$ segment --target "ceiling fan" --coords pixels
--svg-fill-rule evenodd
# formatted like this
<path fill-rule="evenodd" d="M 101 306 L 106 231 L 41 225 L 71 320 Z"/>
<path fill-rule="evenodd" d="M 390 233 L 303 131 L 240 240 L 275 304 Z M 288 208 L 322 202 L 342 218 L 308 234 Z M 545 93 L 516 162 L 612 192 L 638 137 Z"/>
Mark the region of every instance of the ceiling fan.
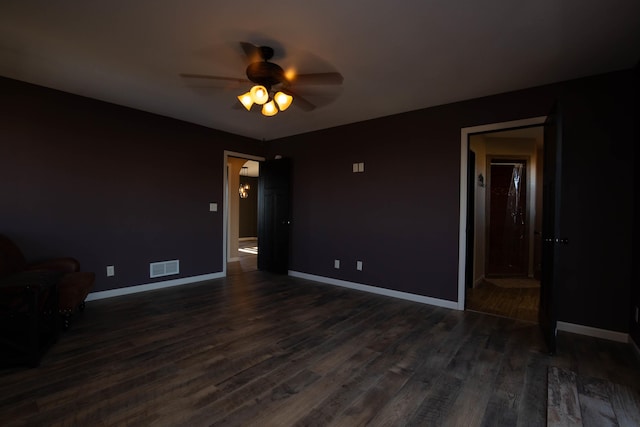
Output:
<path fill-rule="evenodd" d="M 239 83 L 251 83 L 255 85 L 248 91 L 237 98 L 249 112 L 254 104 L 262 107 L 262 114 L 266 116 L 272 116 L 287 109 L 292 103 L 304 111 L 313 111 L 317 106 L 303 97 L 297 90 L 297 86 L 308 85 L 340 85 L 343 81 L 342 75 L 337 72 L 329 72 L 298 74 L 286 72 L 276 63 L 270 62 L 274 54 L 274 49 L 268 46 L 256 46 L 250 43 L 239 42 L 249 62 L 246 71 L 246 79 L 242 78 L 184 73 L 179 75 L 184 78 L 221 80 Z"/>

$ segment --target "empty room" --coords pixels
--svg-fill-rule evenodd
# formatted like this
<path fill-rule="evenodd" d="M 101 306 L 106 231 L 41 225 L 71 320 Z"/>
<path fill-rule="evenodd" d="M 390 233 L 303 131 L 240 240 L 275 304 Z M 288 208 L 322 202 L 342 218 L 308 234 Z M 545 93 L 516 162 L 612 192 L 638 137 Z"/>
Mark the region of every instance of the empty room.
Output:
<path fill-rule="evenodd" d="M 4 425 L 147 425 L 170 426 L 330 425 L 415 426 L 640 425 L 640 263 L 637 149 L 640 145 L 640 3 L 632 0 L 507 2 L 437 1 L 261 2 L 95 2 L 10 0 L 0 3 L 0 423 Z"/>

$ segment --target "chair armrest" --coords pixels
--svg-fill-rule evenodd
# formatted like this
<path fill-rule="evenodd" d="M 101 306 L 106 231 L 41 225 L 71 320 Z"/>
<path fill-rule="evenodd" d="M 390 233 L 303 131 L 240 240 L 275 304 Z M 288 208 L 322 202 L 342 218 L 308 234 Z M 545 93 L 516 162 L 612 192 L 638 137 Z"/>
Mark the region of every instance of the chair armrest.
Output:
<path fill-rule="evenodd" d="M 80 270 L 80 266 L 78 261 L 74 258 L 70 257 L 62 257 L 29 264 L 24 270 L 45 270 L 49 271 L 72 272 L 76 272 Z"/>
<path fill-rule="evenodd" d="M 95 273 L 91 272 L 78 272 L 74 273 L 68 273 L 63 276 L 58 284 L 59 296 L 59 309 L 61 313 L 66 312 L 72 312 L 82 304 L 93 287 L 95 279 Z"/>

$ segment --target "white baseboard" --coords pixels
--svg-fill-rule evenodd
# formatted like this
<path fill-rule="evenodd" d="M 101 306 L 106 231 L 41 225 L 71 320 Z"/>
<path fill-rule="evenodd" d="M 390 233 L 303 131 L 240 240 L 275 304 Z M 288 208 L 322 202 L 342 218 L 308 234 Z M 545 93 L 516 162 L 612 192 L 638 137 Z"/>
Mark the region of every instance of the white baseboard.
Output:
<path fill-rule="evenodd" d="M 86 301 L 98 300 L 108 298 L 148 291 L 194 283 L 204 281 L 217 279 L 225 277 L 224 272 L 217 273 L 214 273 L 164 281 L 121 288 L 103 291 L 93 292 L 87 296 Z"/>
<path fill-rule="evenodd" d="M 629 334 L 625 333 L 601 329 L 587 326 L 581 325 L 558 321 L 557 324 L 557 330 L 604 339 L 619 342 L 628 343 L 630 339 Z"/>
<path fill-rule="evenodd" d="M 346 281 L 289 270 L 288 273 L 290 276 L 318 282 L 357 290 L 416 302 L 431 305 L 458 310 L 458 305 L 457 301 L 451 301 L 424 296 L 373 286 Z"/>

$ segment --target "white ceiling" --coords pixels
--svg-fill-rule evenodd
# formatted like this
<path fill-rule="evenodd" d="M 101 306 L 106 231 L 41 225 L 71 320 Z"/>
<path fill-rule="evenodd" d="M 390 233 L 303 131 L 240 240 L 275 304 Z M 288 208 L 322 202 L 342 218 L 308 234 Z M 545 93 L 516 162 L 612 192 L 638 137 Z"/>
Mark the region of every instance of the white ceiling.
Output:
<path fill-rule="evenodd" d="M 243 166 L 243 167 L 247 167 L 246 172 L 240 172 L 241 175 L 246 174 L 246 176 L 254 177 L 258 177 L 259 175 L 259 161 L 247 160 Z"/>
<path fill-rule="evenodd" d="M 503 0 L 329 0 L 310 2 L 297 0 L 245 1 L 185 0 L 1 0 L 0 5 L 0 75 L 151 112 L 258 139 L 271 139 L 457 101 L 605 72 L 634 67 L 640 58 L 640 0 L 547 0 L 525 1 Z M 236 97 L 249 86 L 181 78 L 179 73 L 198 73 L 243 78 L 246 64 L 239 41 L 273 46 L 277 52 L 273 60 L 286 69 L 293 67 L 299 73 L 337 71 L 345 77 L 342 87 L 312 86 L 297 89 L 320 107 L 309 113 L 294 107 L 270 119 L 238 107 Z"/>

